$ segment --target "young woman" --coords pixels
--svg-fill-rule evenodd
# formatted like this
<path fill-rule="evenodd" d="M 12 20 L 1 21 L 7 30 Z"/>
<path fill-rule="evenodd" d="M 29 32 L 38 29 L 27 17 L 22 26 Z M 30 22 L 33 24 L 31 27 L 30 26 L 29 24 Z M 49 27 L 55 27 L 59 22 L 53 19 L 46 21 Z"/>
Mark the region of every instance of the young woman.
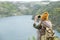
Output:
<path fill-rule="evenodd" d="M 52 28 L 52 24 L 51 21 L 48 20 L 49 15 L 48 12 L 45 12 L 41 15 L 37 15 L 35 16 L 34 25 L 33 23 L 34 28 L 38 29 L 37 32 L 38 36 L 37 34 L 37 40 L 42 40 L 42 35 L 44 37 L 43 40 L 47 40 L 46 37 L 50 34 L 46 35 L 47 33 L 46 32 L 52 31 L 50 33 L 52 37 L 53 33 Z M 37 26 L 36 23 L 39 18 L 40 18 L 39 24 Z M 52 35 L 51 33 L 52 32 Z"/>

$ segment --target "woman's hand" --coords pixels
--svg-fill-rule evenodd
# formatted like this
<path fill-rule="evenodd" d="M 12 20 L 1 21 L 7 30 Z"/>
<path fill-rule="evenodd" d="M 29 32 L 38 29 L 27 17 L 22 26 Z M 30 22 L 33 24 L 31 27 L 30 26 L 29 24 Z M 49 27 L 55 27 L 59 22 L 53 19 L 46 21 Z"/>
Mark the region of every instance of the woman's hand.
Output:
<path fill-rule="evenodd" d="M 36 15 L 34 19 L 34 23 L 36 23 L 38 18 L 38 15 Z"/>

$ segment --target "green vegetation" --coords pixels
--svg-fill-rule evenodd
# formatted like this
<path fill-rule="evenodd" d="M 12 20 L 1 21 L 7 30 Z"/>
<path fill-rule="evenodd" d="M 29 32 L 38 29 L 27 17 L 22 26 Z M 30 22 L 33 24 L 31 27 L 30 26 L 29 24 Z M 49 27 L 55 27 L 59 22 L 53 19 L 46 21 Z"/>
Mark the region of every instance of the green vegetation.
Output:
<path fill-rule="evenodd" d="M 32 38 L 29 37 L 28 40 L 36 40 L 35 36 L 32 36 Z M 54 40 L 60 40 L 60 38 L 56 36 L 55 35 Z"/>
<path fill-rule="evenodd" d="M 35 36 L 30 37 L 32 38 L 29 37 L 28 40 L 36 40 Z"/>
<path fill-rule="evenodd" d="M 36 39 L 33 35 L 32 40 L 36 40 Z"/>
<path fill-rule="evenodd" d="M 60 38 L 56 36 L 55 35 L 54 40 L 60 40 Z"/>

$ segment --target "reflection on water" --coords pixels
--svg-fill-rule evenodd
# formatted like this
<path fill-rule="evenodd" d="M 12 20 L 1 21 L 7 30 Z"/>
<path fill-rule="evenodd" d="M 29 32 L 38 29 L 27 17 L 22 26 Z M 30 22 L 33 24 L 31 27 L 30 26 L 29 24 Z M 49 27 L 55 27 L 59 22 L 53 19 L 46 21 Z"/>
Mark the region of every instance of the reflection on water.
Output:
<path fill-rule="evenodd" d="M 23 16 L 14 16 L 5 18 L 1 18 L 0 21 L 0 36 L 1 34 L 0 39 L 3 40 L 27 40 L 29 38 L 27 37 L 32 37 L 33 35 L 36 36 L 36 29 L 34 29 L 32 23 L 33 25 L 33 20 L 31 20 L 32 16 L 30 15 L 25 15 Z M 56 32 L 56 33 L 58 36 L 60 35 Z"/>

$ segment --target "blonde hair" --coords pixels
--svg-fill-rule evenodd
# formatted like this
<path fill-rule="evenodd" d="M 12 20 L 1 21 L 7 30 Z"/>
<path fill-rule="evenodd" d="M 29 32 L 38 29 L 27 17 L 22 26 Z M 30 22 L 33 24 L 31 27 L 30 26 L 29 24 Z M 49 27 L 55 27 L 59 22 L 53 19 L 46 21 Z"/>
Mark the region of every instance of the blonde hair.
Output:
<path fill-rule="evenodd" d="M 47 20 L 48 20 L 48 16 L 49 16 L 48 12 L 44 12 L 41 16 L 41 20 L 44 20 L 42 21 Z"/>

